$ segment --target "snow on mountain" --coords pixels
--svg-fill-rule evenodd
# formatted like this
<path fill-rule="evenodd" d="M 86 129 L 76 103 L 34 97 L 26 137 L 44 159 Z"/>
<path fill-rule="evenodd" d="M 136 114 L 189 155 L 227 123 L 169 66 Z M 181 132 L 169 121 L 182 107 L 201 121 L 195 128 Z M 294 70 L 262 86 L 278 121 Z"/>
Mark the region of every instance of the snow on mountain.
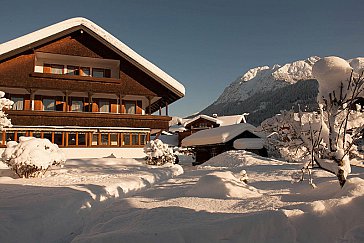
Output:
<path fill-rule="evenodd" d="M 258 67 L 251 69 L 227 87 L 215 103 L 215 104 L 231 102 L 232 101 L 242 101 L 255 94 L 258 92 L 270 91 L 279 88 L 295 83 L 300 80 L 312 79 L 312 65 L 321 58 L 314 56 L 305 60 L 301 60 L 286 64 L 282 66 L 277 64 L 271 67 L 267 66 Z"/>
<path fill-rule="evenodd" d="M 286 110 L 295 107 L 299 104 L 307 110 L 313 110 L 317 108 L 317 104 L 316 99 L 318 91 L 318 86 L 317 82 L 312 75 L 312 65 L 321 58 L 317 56 L 313 56 L 304 60 L 300 60 L 282 65 L 262 66 L 251 69 L 229 85 L 215 102 L 199 113 L 209 115 L 215 113 L 221 115 L 228 115 L 241 114 L 248 111 L 250 114 L 246 121 L 255 125 L 259 125 L 261 121 L 274 115 L 282 110 Z M 360 72 L 364 70 L 364 58 L 360 57 L 348 60 L 348 62 L 355 72 Z"/>

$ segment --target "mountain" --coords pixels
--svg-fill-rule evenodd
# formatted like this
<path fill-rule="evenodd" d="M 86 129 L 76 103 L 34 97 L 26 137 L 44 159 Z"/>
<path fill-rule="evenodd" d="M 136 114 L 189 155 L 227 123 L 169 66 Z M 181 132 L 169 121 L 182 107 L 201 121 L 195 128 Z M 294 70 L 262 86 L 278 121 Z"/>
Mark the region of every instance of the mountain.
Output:
<path fill-rule="evenodd" d="M 318 86 L 317 81 L 312 79 L 312 67 L 315 62 L 321 58 L 314 56 L 305 60 L 301 60 L 286 64 L 281 66 L 277 64 L 271 67 L 267 66 L 257 67 L 249 70 L 243 75 L 229 85 L 215 102 L 199 113 L 210 115 L 214 113 L 221 115 L 227 115 L 240 114 L 248 111 L 250 114 L 247 118 L 248 122 L 258 126 L 263 120 L 276 114 L 283 110 L 291 109 L 293 107 L 297 108 L 299 103 L 304 108 L 310 110 L 317 108 L 316 102 L 316 98 L 318 90 Z"/>
<path fill-rule="evenodd" d="M 305 60 L 301 60 L 286 64 L 281 66 L 277 64 L 271 67 L 267 66 L 256 67 L 250 70 L 229 85 L 215 102 L 200 112 L 200 114 L 211 115 L 215 113 L 219 115 L 226 115 L 241 114 L 248 111 L 251 114 L 247 117 L 247 121 L 255 125 L 259 125 L 262 121 L 278 113 L 282 110 L 288 110 L 292 108 L 298 110 L 299 104 L 302 110 L 313 110 L 317 109 L 316 99 L 318 91 L 318 82 L 312 78 L 312 65 L 321 58 L 313 56 Z M 364 65 L 364 58 L 355 58 L 348 61 L 355 71 L 363 70 Z"/>

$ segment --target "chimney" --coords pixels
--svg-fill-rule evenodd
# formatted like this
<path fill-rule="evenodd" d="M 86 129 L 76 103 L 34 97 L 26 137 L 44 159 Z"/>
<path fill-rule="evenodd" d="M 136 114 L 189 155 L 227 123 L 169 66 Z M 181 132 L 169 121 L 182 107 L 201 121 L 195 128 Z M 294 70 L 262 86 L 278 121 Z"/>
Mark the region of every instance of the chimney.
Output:
<path fill-rule="evenodd" d="M 211 116 L 213 116 L 213 118 L 217 118 L 218 116 L 219 115 L 215 113 Z"/>

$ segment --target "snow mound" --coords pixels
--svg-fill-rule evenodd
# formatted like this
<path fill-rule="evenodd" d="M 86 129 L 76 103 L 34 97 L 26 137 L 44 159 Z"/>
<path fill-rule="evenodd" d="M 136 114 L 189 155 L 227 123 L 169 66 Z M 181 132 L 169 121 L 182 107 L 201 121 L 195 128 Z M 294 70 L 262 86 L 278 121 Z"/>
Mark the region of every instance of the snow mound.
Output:
<path fill-rule="evenodd" d="M 350 77 L 351 73 L 353 69 L 346 60 L 339 57 L 334 56 L 330 56 L 322 59 L 318 61 L 313 65 L 312 69 L 312 73 L 319 83 L 319 93 L 320 97 L 324 97 L 328 99 L 329 93 L 335 91 L 336 94 L 341 94 L 339 89 L 341 84 L 347 81 Z"/>
<path fill-rule="evenodd" d="M 34 172 L 31 172 L 33 169 L 37 171 L 45 171 L 53 165 L 63 165 L 66 160 L 65 154 L 60 150 L 56 144 L 52 144 L 48 139 L 44 139 L 31 137 L 19 137 L 19 143 L 15 141 L 11 141 L 7 143 L 7 147 L 4 151 L 2 155 L 2 161 L 6 163 L 10 167 L 15 170 L 18 175 L 28 177 L 28 172 L 30 176 L 34 176 L 38 175 Z"/>
<path fill-rule="evenodd" d="M 187 191 L 187 196 L 198 197 L 215 198 L 219 199 L 230 198 L 253 198 L 262 196 L 256 188 L 249 186 L 243 182 L 239 181 L 230 171 L 223 171 L 219 172 L 214 172 L 201 177 L 197 183 L 191 189 Z"/>
<path fill-rule="evenodd" d="M 232 168 L 237 168 L 245 166 L 245 161 L 243 157 L 233 156 L 232 155 L 232 151 L 228 151 L 218 155 L 210 159 L 201 165 L 200 165 L 196 168 L 202 169 L 208 167 L 213 167 Z"/>
<path fill-rule="evenodd" d="M 358 57 L 353 59 L 348 60 L 348 61 L 350 65 L 356 73 L 357 73 L 361 74 L 364 70 L 364 58 L 362 57 Z"/>

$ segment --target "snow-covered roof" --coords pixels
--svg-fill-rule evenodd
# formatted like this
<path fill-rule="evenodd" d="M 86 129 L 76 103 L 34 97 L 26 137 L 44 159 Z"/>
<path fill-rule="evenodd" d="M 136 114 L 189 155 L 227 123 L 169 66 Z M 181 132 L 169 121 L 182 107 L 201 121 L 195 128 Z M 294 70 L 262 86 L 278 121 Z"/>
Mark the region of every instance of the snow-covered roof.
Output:
<path fill-rule="evenodd" d="M 247 116 L 248 114 L 249 113 L 245 113 L 241 115 L 222 116 L 214 117 L 213 117 L 206 115 L 199 115 L 191 119 L 186 121 L 184 124 L 185 127 L 189 124 L 201 118 L 204 119 L 214 122 L 217 124 L 219 124 L 221 126 L 226 126 L 230 125 L 237 124 L 241 123 L 244 118 L 246 114 Z"/>
<path fill-rule="evenodd" d="M 185 128 L 188 124 L 189 124 L 201 118 L 207 120 L 214 122 L 218 124 L 221 124 L 221 121 L 219 119 L 212 117 L 211 117 L 207 115 L 199 115 L 191 119 L 184 123 Z"/>
<path fill-rule="evenodd" d="M 182 140 L 182 146 L 192 146 L 203 145 L 216 144 L 225 143 L 231 140 L 246 131 L 248 131 L 262 138 L 262 135 L 256 132 L 255 133 L 256 127 L 250 124 L 246 123 L 239 123 L 241 124 L 236 124 L 228 126 L 224 126 L 200 131 L 189 136 Z"/>
<path fill-rule="evenodd" d="M 102 28 L 88 19 L 79 17 L 66 20 L 41 29 L 20 37 L 1 44 L 0 47 L 0 59 L 4 59 L 21 52 L 32 48 L 36 45 L 40 45 L 43 44 L 51 38 L 58 38 L 66 33 L 68 33 L 78 27 L 90 34 L 99 40 L 106 42 L 111 48 L 122 56 L 126 58 L 141 69 L 150 75 L 181 98 L 185 95 L 185 89 L 183 85 L 163 71 L 153 64 L 138 54 L 126 45 Z"/>
<path fill-rule="evenodd" d="M 221 121 L 220 127 L 221 126 L 226 126 L 230 125 L 237 124 L 241 123 L 243 119 L 248 113 L 245 113 L 241 115 L 222 116 L 217 117 L 217 119 Z"/>
<path fill-rule="evenodd" d="M 170 127 L 169 126 L 169 131 L 173 133 L 178 132 L 183 132 L 187 130 L 184 126 L 180 125 L 174 125 Z"/>

